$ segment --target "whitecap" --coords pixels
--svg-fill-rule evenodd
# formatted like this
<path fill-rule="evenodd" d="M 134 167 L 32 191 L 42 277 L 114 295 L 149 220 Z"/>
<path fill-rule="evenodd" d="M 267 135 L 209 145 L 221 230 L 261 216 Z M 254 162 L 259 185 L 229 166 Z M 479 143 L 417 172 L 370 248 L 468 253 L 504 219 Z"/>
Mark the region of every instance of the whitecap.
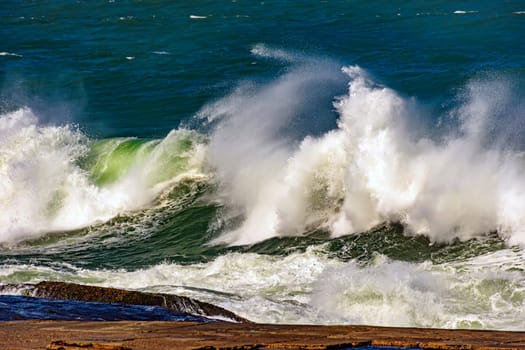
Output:
<path fill-rule="evenodd" d="M 205 150 L 196 141 L 194 133 L 175 129 L 163 139 L 143 143 L 131 166 L 123 171 L 114 182 L 98 183 L 92 175 L 98 172 L 92 169 L 111 167 L 113 150 L 128 139 L 107 139 L 100 152 L 97 164 L 87 170 L 78 165 L 78 160 L 89 154 L 92 143 L 81 132 L 70 126 L 40 126 L 36 115 L 28 107 L 9 113 L 0 115 L 0 243 L 9 243 L 37 237 L 47 232 L 71 230 L 106 221 L 119 214 L 147 207 L 167 189 L 190 176 L 201 174 L 200 167 L 204 160 Z M 173 152 L 186 160 L 180 164 L 186 171 L 178 171 L 182 168 L 167 169 Z M 182 140 L 192 140 L 193 147 L 187 150 L 177 148 Z"/>
<path fill-rule="evenodd" d="M 196 15 L 190 15 L 189 17 L 192 19 L 204 19 L 208 18 L 208 16 Z"/>
<path fill-rule="evenodd" d="M 169 293 L 190 297 L 228 309 L 255 322 L 295 324 L 361 324 L 387 326 L 452 328 L 477 328 L 511 330 L 522 330 L 524 326 L 525 308 L 525 280 L 521 271 L 525 258 L 523 250 L 506 249 L 465 260 L 440 264 L 393 261 L 380 254 L 369 264 L 363 265 L 355 260 L 345 262 L 328 257 L 322 246 L 311 247 L 304 251 L 282 256 L 247 253 L 228 253 L 208 262 L 186 265 L 165 262 L 157 265 L 131 271 L 103 269 L 93 270 L 62 264 L 52 267 L 4 264 L 0 266 L 0 284 L 13 283 L 36 283 L 46 279 L 57 280 L 157 293 Z M 2 290 L 4 294 L 23 294 L 26 286 L 14 287 Z"/>
<path fill-rule="evenodd" d="M 454 14 L 469 14 L 478 13 L 478 11 L 471 11 L 461 10 L 458 10 L 454 11 Z"/>
<path fill-rule="evenodd" d="M 4 56 L 19 57 L 23 57 L 22 55 L 14 53 L 8 52 L 0 52 L 0 56 Z"/>
<path fill-rule="evenodd" d="M 415 101 L 404 98 L 391 89 L 378 85 L 358 66 L 343 68 L 350 80 L 348 94 L 337 99 L 334 107 L 339 116 L 338 127 L 320 137 L 307 137 L 292 148 L 283 140 L 280 131 L 304 100 L 305 81 L 317 81 L 318 75 L 302 70 L 288 74 L 252 95 L 232 94 L 202 110 L 202 115 L 221 124 L 212 134 L 210 146 L 210 160 L 222 181 L 225 195 L 245 219 L 237 228 L 223 234 L 215 242 L 238 245 L 250 244 L 273 237 L 300 234 L 310 229 L 323 227 L 336 236 L 364 232 L 385 221 L 400 221 L 410 232 L 427 235 L 432 241 L 450 242 L 457 238 L 467 240 L 496 230 L 512 244 L 525 245 L 525 183 L 520 175 L 525 170 L 525 163 L 519 152 L 500 150 L 496 144 L 485 144 L 492 139 L 493 115 L 519 118 L 522 113 L 513 99 L 509 83 L 503 80 L 470 82 L 464 89 L 463 104 L 453 111 L 460 123 L 458 133 L 449 135 L 447 142 L 440 142 L 417 135 L 410 127 L 409 119 L 419 117 Z"/>

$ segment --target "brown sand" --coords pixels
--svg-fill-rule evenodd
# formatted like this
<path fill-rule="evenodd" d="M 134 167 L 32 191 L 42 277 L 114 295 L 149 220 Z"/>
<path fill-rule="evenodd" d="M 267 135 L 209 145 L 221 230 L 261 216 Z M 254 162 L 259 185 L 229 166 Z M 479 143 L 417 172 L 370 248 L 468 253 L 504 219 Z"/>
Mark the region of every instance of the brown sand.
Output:
<path fill-rule="evenodd" d="M 420 329 L 408 328 L 389 328 L 362 326 L 314 326 L 212 323 L 174 322 L 141 322 L 135 321 L 111 322 L 40 321 L 22 321 L 18 322 L 2 322 L 0 330 L 0 349 L 58 349 L 71 350 L 76 349 L 135 350 L 144 349 L 153 350 L 176 349 L 338 349 L 362 345 L 408 347 L 419 347 L 431 349 L 482 350 L 525 349 L 525 332 Z"/>

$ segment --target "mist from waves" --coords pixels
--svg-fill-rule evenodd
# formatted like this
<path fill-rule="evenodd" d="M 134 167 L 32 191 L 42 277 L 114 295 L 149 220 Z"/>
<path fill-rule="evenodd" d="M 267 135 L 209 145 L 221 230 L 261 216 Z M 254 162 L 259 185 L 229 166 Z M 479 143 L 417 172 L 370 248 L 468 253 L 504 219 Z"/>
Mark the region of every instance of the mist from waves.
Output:
<path fill-rule="evenodd" d="M 155 199 L 176 182 L 190 177 L 211 179 L 215 187 L 210 200 L 223 207 L 208 226 L 220 234 L 212 240 L 213 244 L 242 245 L 251 244 L 275 237 L 301 235 L 317 230 L 327 231 L 334 237 L 364 232 L 384 222 L 398 222 L 404 225 L 407 234 L 423 234 L 435 242 L 451 242 L 455 239 L 465 240 L 496 232 L 511 245 L 524 243 L 525 182 L 521 178 L 525 165 L 520 147 L 523 113 L 520 91 L 509 77 L 488 75 L 474 78 L 459 91 L 451 109 L 443 116 L 425 116 L 416 98 L 407 98 L 380 84 L 359 66 L 342 67 L 338 62 L 257 45 L 251 51 L 259 59 L 277 59 L 289 64 L 281 76 L 266 82 L 241 82 L 231 94 L 205 105 L 194 117 L 205 126 L 197 131 L 173 130 L 162 140 L 143 140 L 131 138 L 92 140 L 71 125 L 60 126 L 40 125 L 32 110 L 25 108 L 4 114 L 0 120 L 0 210 L 0 242 L 16 242 L 55 231 L 64 231 L 104 222 L 118 215 L 153 205 Z M 427 118 L 441 125 L 439 135 L 423 131 L 416 121 Z"/>
<path fill-rule="evenodd" d="M 0 240 L 5 258 L 0 268 L 0 284 L 33 283 L 52 280 L 183 295 L 219 305 L 253 321 L 275 323 L 356 324 L 454 328 L 523 329 L 525 316 L 524 250 L 517 245 L 524 245 L 525 185 L 521 138 L 523 110 L 520 87 L 508 76 L 480 75 L 458 89 L 456 98 L 444 115 L 425 115 L 418 99 L 406 97 L 384 86 L 358 65 L 341 68 L 340 63 L 258 45 L 251 52 L 259 59 L 276 59 L 286 62 L 287 68 L 273 81 L 242 81 L 231 93 L 204 106 L 194 118 L 206 125 L 196 131 L 174 130 L 162 139 L 117 138 L 93 140 L 71 125 L 54 126 L 40 123 L 36 114 L 26 107 L 0 116 Z M 185 212 L 157 204 L 175 185 L 186 181 L 206 183 L 190 194 L 203 200 Z M 21 241 L 90 225 L 94 228 L 81 236 L 57 235 L 52 239 L 16 246 Z M 384 222 L 400 222 L 403 226 L 395 236 L 374 227 Z M 154 231 L 148 238 L 130 234 L 126 226 Z M 458 243 L 496 232 L 502 239 Z M 426 118 L 440 130 L 432 133 L 417 122 Z M 199 226 L 184 225 L 199 220 Z M 20 294 L 16 287 L 8 293 Z"/>
<path fill-rule="evenodd" d="M 338 114 L 337 127 L 320 135 L 296 135 L 289 131 L 290 126 L 309 129 L 296 119 L 311 102 L 311 94 L 327 81 L 337 81 L 337 74 L 329 63 L 318 61 L 313 64 L 302 61 L 273 82 L 255 89 L 242 86 L 231 94 L 204 107 L 198 115 L 216 125 L 211 134 L 209 148 L 210 162 L 216 171 L 225 204 L 231 217 L 243 217 L 242 223 L 230 228 L 213 242 L 235 245 L 252 244 L 275 236 L 298 235 L 317 229 L 329 230 L 334 237 L 367 231 L 384 222 L 401 222 L 408 233 L 428 235 L 434 242 L 451 242 L 455 239 L 466 240 L 496 231 L 512 245 L 525 243 L 525 183 L 520 175 L 525 169 L 525 164 L 519 143 L 523 122 L 523 105 L 511 77 L 487 75 L 474 78 L 458 92 L 454 107 L 441 116 L 431 116 L 441 131 L 433 134 L 418 127 L 418 120 L 429 117 L 418 115 L 423 109 L 414 98 L 407 98 L 378 83 L 364 70 L 356 65 L 342 68 L 349 81 L 347 94 L 334 98 L 333 107 Z M 269 57 L 271 50 L 257 47 L 254 53 Z M 277 50 L 276 59 L 292 59 L 282 52 Z"/>
<path fill-rule="evenodd" d="M 149 206 L 164 190 L 180 180 L 190 177 L 204 177 L 201 170 L 205 154 L 202 138 L 195 133 L 184 130 L 175 130 L 161 140 L 139 140 L 131 138 L 122 138 L 102 140 L 91 140 L 72 125 L 54 126 L 39 124 L 38 117 L 27 107 L 0 116 L 0 243 L 14 243 L 56 231 L 66 231 L 104 222 L 120 214 Z"/>

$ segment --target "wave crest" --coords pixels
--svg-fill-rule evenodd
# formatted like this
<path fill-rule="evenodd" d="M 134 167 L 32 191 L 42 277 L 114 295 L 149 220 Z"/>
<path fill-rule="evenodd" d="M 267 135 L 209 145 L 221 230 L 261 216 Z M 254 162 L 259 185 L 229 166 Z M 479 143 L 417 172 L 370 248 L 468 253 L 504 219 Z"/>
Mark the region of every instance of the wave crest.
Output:
<path fill-rule="evenodd" d="M 350 79 L 348 94 L 337 99 L 334 105 L 339 115 L 338 127 L 318 137 L 307 136 L 294 148 L 278 131 L 284 121 L 293 120 L 287 114 L 265 118 L 255 129 L 248 127 L 253 121 L 248 117 L 228 116 L 211 138 L 224 149 L 225 131 L 236 122 L 235 129 L 243 131 L 243 136 L 235 141 L 237 149 L 252 150 L 250 162 L 222 162 L 223 158 L 211 151 L 220 173 L 228 174 L 236 180 L 228 182 L 230 198 L 245 218 L 241 225 L 218 238 L 215 243 L 249 244 L 275 236 L 301 234 L 315 228 L 327 229 L 335 236 L 364 232 L 383 222 L 394 221 L 403 223 L 409 232 L 428 235 L 433 241 L 449 242 L 457 238 L 464 240 L 497 231 L 512 244 L 525 244 L 523 229 L 525 225 L 525 183 L 520 176 L 525 169 L 522 153 L 494 140 L 505 134 L 493 128 L 495 118 L 503 117 L 510 109 L 500 107 L 511 102 L 502 81 L 472 81 L 465 90 L 463 103 L 451 113 L 456 116 L 460 128 L 437 141 L 419 134 L 410 122 L 416 109 L 413 100 L 404 98 L 389 88 L 376 84 L 359 66 L 342 68 Z M 301 100 L 302 85 L 291 93 L 281 93 L 290 89 L 290 79 L 305 79 L 289 76 L 269 89 L 295 99 L 280 107 L 288 114 Z M 282 110 L 275 109 L 276 100 L 267 98 L 265 90 L 258 96 L 257 103 L 269 103 L 270 109 L 278 114 Z M 261 113 L 250 113 L 257 118 Z"/>
<path fill-rule="evenodd" d="M 38 237 L 46 232 L 72 230 L 108 220 L 121 213 L 142 208 L 150 203 L 165 190 L 175 183 L 189 176 L 202 176 L 201 171 L 205 156 L 205 150 L 202 138 L 193 132 L 182 130 L 174 130 L 162 140 L 113 139 L 98 141 L 92 141 L 79 131 L 70 126 L 42 126 L 38 124 L 38 119 L 30 109 L 25 108 L 0 116 L 0 158 L 0 243 L 15 242 L 25 239 Z"/>

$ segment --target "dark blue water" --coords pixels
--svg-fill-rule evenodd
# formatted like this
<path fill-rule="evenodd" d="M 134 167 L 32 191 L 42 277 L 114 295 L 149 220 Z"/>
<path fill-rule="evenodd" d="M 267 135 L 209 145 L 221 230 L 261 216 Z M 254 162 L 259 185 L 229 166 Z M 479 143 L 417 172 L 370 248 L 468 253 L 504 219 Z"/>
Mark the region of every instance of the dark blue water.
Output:
<path fill-rule="evenodd" d="M 126 320 L 149 321 L 180 321 L 211 322 L 207 318 L 184 314 L 175 314 L 170 312 L 164 308 L 155 306 L 128 305 L 124 304 L 110 304 L 94 302 L 86 302 L 67 300 L 54 300 L 20 296 L 0 295 L 0 321 L 37 320 L 73 320 L 96 321 L 113 321 Z"/>
<path fill-rule="evenodd" d="M 357 64 L 373 73 L 381 81 L 400 92 L 430 100 L 440 100 L 462 86 L 468 80 L 484 71 L 493 71 L 499 74 L 522 75 L 525 49 L 521 42 L 524 24 L 522 1 L 425 1 L 382 1 L 378 2 L 346 1 L 229 1 L 225 2 L 203 1 L 197 3 L 185 1 L 71 1 L 35 2 L 7 0 L 0 5 L 2 51 L 23 56 L 0 56 L 1 111 L 28 104 L 38 109 L 44 119 L 75 122 L 96 137 L 127 136 L 160 137 L 190 118 L 206 103 L 225 94 L 243 80 L 264 81 L 278 75 L 289 66 L 288 62 L 258 59 L 249 52 L 257 43 L 303 56 L 333 59 L 341 65 Z"/>

